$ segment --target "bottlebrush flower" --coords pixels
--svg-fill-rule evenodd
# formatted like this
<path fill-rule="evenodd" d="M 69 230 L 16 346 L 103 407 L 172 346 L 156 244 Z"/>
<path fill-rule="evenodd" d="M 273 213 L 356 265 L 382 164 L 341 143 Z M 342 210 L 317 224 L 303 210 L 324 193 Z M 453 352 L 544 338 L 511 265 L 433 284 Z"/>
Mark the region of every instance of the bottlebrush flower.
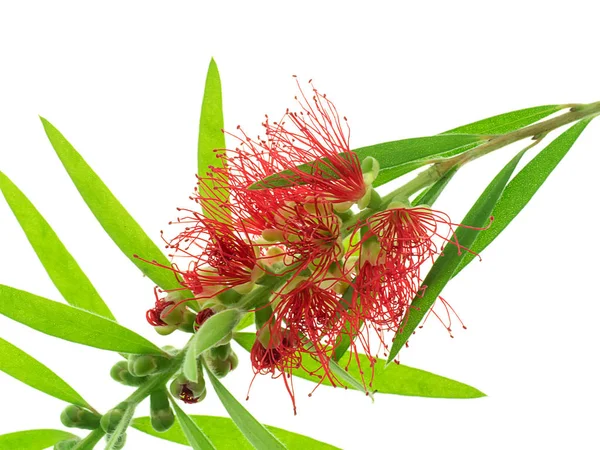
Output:
<path fill-rule="evenodd" d="M 171 256 L 190 259 L 187 269 L 180 269 L 177 263 L 165 268 L 172 270 L 178 276 L 183 287 L 191 290 L 197 300 L 211 298 L 222 292 L 231 288 L 245 292 L 250 289 L 255 281 L 263 275 L 263 271 L 258 263 L 260 252 L 260 246 L 254 245 L 249 235 L 234 229 L 232 225 L 207 218 L 195 211 L 179 209 L 191 214 L 178 219 L 178 223 L 186 224 L 185 230 L 166 244 L 173 252 Z"/>
<path fill-rule="evenodd" d="M 263 124 L 265 131 L 265 137 L 252 139 L 239 128 L 241 136 L 231 135 L 239 141 L 239 146 L 234 150 L 228 150 L 227 165 L 220 168 L 213 168 L 216 177 L 227 182 L 232 190 L 232 194 L 244 203 L 244 196 L 257 196 L 247 192 L 258 189 L 264 196 L 284 197 L 289 200 L 298 201 L 317 200 L 340 204 L 357 202 L 365 195 L 367 188 L 359 159 L 349 146 L 349 129 L 345 118 L 341 119 L 337 110 L 333 103 L 311 85 L 313 95 L 310 101 L 298 84 L 301 95 L 296 97 L 300 111 L 295 112 L 288 110 L 279 122 L 271 122 L 267 116 Z M 285 187 L 272 189 L 261 189 L 266 185 L 261 181 L 278 173 Z"/>
<path fill-rule="evenodd" d="M 296 410 L 295 397 L 292 379 L 292 371 L 301 368 L 301 355 L 298 351 L 298 339 L 288 332 L 284 331 L 274 333 L 275 336 L 268 332 L 269 328 L 258 331 L 256 336 L 268 336 L 262 339 L 260 337 L 256 339 L 251 349 L 250 356 L 252 366 L 254 373 L 254 378 L 259 374 L 266 375 L 270 374 L 273 379 L 282 377 L 286 388 L 290 396 L 295 414 Z M 262 340 L 268 341 L 264 345 Z"/>

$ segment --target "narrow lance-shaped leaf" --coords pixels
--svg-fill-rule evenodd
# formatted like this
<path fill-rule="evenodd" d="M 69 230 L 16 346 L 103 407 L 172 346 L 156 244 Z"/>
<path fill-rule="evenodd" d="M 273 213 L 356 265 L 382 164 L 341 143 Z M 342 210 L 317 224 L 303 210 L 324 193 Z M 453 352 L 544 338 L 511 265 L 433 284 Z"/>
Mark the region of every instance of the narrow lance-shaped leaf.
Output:
<path fill-rule="evenodd" d="M 570 149 L 588 124 L 590 120 L 584 120 L 574 125 L 559 136 L 529 162 L 508 184 L 492 212 L 494 219 L 493 225 L 487 230 L 482 231 L 472 245 L 471 250 L 476 254 L 481 253 L 511 222 L 527 204 Z M 455 276 L 468 264 L 473 260 L 474 254 L 467 254 L 456 269 Z"/>
<path fill-rule="evenodd" d="M 198 381 L 197 358 L 205 351 L 216 345 L 220 341 L 233 331 L 240 319 L 241 313 L 234 309 L 229 309 L 218 313 L 212 316 L 200 327 L 191 340 L 186 353 L 183 366 L 183 372 L 187 379 L 194 381 Z"/>
<path fill-rule="evenodd" d="M 394 338 L 387 362 L 391 363 L 417 327 L 436 300 L 460 263 L 466 252 L 465 250 L 459 250 L 456 245 L 449 243 L 444 248 L 443 255 L 439 256 L 427 275 L 423 283 L 427 288 L 421 297 L 417 296 L 412 302 L 410 314 L 406 316 Z M 496 176 L 480 196 L 461 223 L 472 228 L 459 227 L 455 234 L 456 239 L 464 248 L 470 248 L 481 228 L 488 223 L 492 211 L 509 179 L 525 151 L 525 150 L 518 153 Z"/>
<path fill-rule="evenodd" d="M 223 405 L 236 425 L 246 438 L 255 448 L 263 450 L 283 450 L 287 448 L 269 431 L 248 412 L 223 385 L 210 370 L 207 370 L 208 376 L 214 389 Z"/>
<path fill-rule="evenodd" d="M 373 368 L 374 372 L 372 385 L 370 387 L 373 392 L 387 394 L 436 398 L 470 399 L 484 397 L 484 393 L 475 388 L 463 383 L 429 372 L 404 365 L 395 364 L 385 369 L 385 360 L 378 358 Z M 356 380 L 362 380 L 362 376 L 371 378 L 370 368 L 372 363 L 367 356 L 362 354 L 352 355 L 352 362 L 349 355 L 345 354 L 337 364 Z M 302 369 L 294 371 L 293 375 L 316 383 L 320 381 L 323 385 L 331 386 L 331 382 L 325 377 L 322 381 L 319 376 L 311 375 L 319 370 L 319 363 L 308 357 L 302 357 Z M 252 333 L 236 333 L 235 338 L 236 342 L 249 352 L 251 349 L 256 336 Z M 346 387 L 364 392 L 363 384 L 347 383 Z M 363 373 L 354 360 L 358 357 Z"/>
<path fill-rule="evenodd" d="M 216 62 L 211 59 L 206 78 L 199 125 L 198 150 L 198 176 L 205 179 L 210 172 L 210 166 L 218 167 L 225 163 L 225 159 L 217 157 L 217 151 L 223 151 L 226 145 L 223 131 L 224 125 L 221 84 L 220 76 Z M 228 213 L 219 207 L 219 202 L 226 202 L 230 196 L 225 179 L 221 179 L 217 186 L 213 186 L 213 181 L 206 181 L 200 182 L 198 188 L 200 196 L 202 209 L 205 216 L 222 221 L 229 221 Z"/>
<path fill-rule="evenodd" d="M 0 172 L 0 188 L 8 204 L 49 276 L 65 300 L 72 305 L 114 320 L 114 317 L 90 281 L 55 233 L 48 223 L 29 200 L 7 176 Z"/>
<path fill-rule="evenodd" d="M 61 430 L 47 429 L 36 429 L 32 430 L 21 431 L 0 435 L 0 450 L 43 450 L 52 446 L 61 441 L 76 438 L 73 434 Z"/>
<path fill-rule="evenodd" d="M 171 402 L 181 428 L 187 441 L 194 450 L 216 450 L 216 448 L 200 428 L 179 406 L 171 397 Z"/>
<path fill-rule="evenodd" d="M 255 448 L 245 438 L 231 419 L 222 417 L 191 415 L 189 417 L 204 433 L 211 441 L 217 449 L 254 450 Z M 275 436 L 290 450 L 340 450 L 333 446 L 302 435 L 278 428 L 266 425 L 265 427 Z M 149 416 L 134 419 L 131 426 L 140 431 L 159 438 L 184 445 L 188 444 L 185 434 L 177 423 L 165 432 L 157 432 L 152 428 Z"/>
<path fill-rule="evenodd" d="M 49 122 L 45 119 L 41 118 L 46 133 L 59 158 L 85 202 L 98 221 L 110 237 L 120 249 L 142 272 L 163 289 L 180 289 L 181 287 L 172 272 L 138 259 L 135 255 L 149 261 L 155 261 L 168 267 L 169 262 L 162 252 L 147 235 L 82 157 L 59 131 Z"/>
<path fill-rule="evenodd" d="M 426 164 L 426 160 L 436 157 L 440 157 L 449 153 L 455 154 L 469 149 L 476 145 L 485 141 L 485 137 L 477 135 L 440 135 L 405 139 L 377 144 L 353 150 L 361 161 L 370 156 L 378 160 L 380 167 L 379 174 L 372 186 L 376 187 Z M 290 186 L 291 180 L 290 173 L 285 173 L 272 175 L 252 185 L 250 189 L 258 189 Z M 320 167 L 314 164 L 306 164 L 297 167 L 302 171 L 310 172 Z"/>
<path fill-rule="evenodd" d="M 126 353 L 163 355 L 162 351 L 148 340 L 115 322 L 87 311 L 57 302 L 11 287 L 0 285 L 0 313 L 14 320 L 46 334 L 77 343 L 103 349 Z"/>
<path fill-rule="evenodd" d="M 502 134 L 514 131 L 534 123 L 566 107 L 563 105 L 544 105 L 542 106 L 532 107 L 501 114 L 484 119 L 446 131 L 442 134 Z"/>
<path fill-rule="evenodd" d="M 0 370 L 20 381 L 40 391 L 71 404 L 75 404 L 92 410 L 90 405 L 70 386 L 50 369 L 34 358 L 22 350 L 10 343 L 0 338 Z"/>

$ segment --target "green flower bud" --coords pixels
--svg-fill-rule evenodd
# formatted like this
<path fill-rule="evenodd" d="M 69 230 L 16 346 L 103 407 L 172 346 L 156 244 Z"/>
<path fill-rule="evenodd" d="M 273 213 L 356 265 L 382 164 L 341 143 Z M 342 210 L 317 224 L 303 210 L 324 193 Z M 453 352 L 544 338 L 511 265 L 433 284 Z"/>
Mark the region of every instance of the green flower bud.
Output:
<path fill-rule="evenodd" d="M 231 345 L 229 344 L 228 344 L 220 346 L 212 347 L 209 351 L 210 358 L 222 360 L 226 360 L 230 354 L 232 350 L 231 349 Z"/>
<path fill-rule="evenodd" d="M 71 450 L 82 440 L 78 437 L 77 437 L 69 439 L 61 441 L 55 444 L 53 448 L 53 450 Z"/>
<path fill-rule="evenodd" d="M 375 158 L 368 156 L 363 160 L 361 164 L 361 168 L 363 173 L 363 177 L 365 184 L 370 185 L 374 182 L 377 177 L 379 173 L 380 167 L 379 162 Z"/>
<path fill-rule="evenodd" d="M 124 385 L 133 387 L 141 385 L 147 378 L 145 377 L 137 377 L 133 375 L 129 372 L 128 365 L 128 361 L 120 361 L 111 368 L 110 375 L 114 380 Z"/>
<path fill-rule="evenodd" d="M 67 427 L 93 430 L 97 429 L 100 423 L 100 416 L 86 409 L 76 405 L 69 405 L 62 411 L 60 418 L 63 425 Z"/>
<path fill-rule="evenodd" d="M 175 417 L 170 405 L 169 400 L 168 393 L 165 387 L 163 387 L 151 393 L 150 398 L 150 415 L 152 427 L 158 432 L 163 432 L 169 429 L 174 423 Z"/>
<path fill-rule="evenodd" d="M 219 356 L 213 357 L 214 352 L 213 354 L 212 350 L 206 358 L 206 362 L 210 370 L 219 378 L 225 377 L 228 373 L 232 371 L 236 368 L 238 364 L 238 360 L 237 355 L 233 352 L 229 346 L 222 346 L 225 347 L 229 347 L 229 351 L 225 358 L 221 359 Z"/>
<path fill-rule="evenodd" d="M 105 414 L 101 417 L 100 424 L 103 430 L 108 433 L 112 433 L 116 428 L 121 420 L 127 408 L 127 403 L 121 403 L 115 408 L 110 410 Z"/>
<path fill-rule="evenodd" d="M 202 400 L 206 397 L 206 385 L 202 376 L 202 372 L 200 369 L 198 382 L 193 382 L 186 379 L 185 376 L 181 375 L 174 379 L 170 385 L 169 389 L 172 395 L 180 399 L 186 403 L 196 403 Z"/>
<path fill-rule="evenodd" d="M 160 372 L 168 367 L 168 360 L 165 358 L 153 355 L 130 355 L 128 362 L 128 370 L 133 376 L 141 377 Z"/>
<path fill-rule="evenodd" d="M 185 311 L 182 322 L 178 327 L 179 330 L 184 332 L 193 333 L 194 331 L 194 326 L 196 317 L 196 313 L 194 313 L 188 310 Z"/>

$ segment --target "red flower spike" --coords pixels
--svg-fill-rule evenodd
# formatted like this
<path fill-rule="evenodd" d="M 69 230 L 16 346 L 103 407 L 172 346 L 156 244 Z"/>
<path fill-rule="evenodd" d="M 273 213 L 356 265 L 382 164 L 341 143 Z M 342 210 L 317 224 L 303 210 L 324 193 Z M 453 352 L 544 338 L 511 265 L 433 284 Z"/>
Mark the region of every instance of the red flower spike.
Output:
<path fill-rule="evenodd" d="M 445 213 L 422 206 L 413 208 L 401 207 L 389 209 L 375 214 L 367 220 L 372 235 L 376 236 L 387 261 L 394 261 L 404 266 L 408 271 L 417 269 L 425 262 L 442 253 L 443 245 L 451 243 L 457 247 L 459 253 L 463 250 L 469 250 L 459 244 L 454 231 L 459 227 L 475 229 L 481 229 L 453 223 Z"/>
<path fill-rule="evenodd" d="M 255 375 L 249 387 L 249 391 L 254 380 L 258 374 L 266 375 L 270 374 L 273 379 L 282 377 L 286 388 L 290 396 L 295 414 L 296 410 L 295 397 L 292 379 L 292 371 L 301 367 L 301 357 L 298 351 L 298 344 L 297 339 L 292 339 L 290 334 L 286 332 L 278 333 L 280 340 L 276 342 L 271 338 L 266 348 L 257 337 L 254 343 L 250 353 L 251 364 Z"/>
<path fill-rule="evenodd" d="M 181 269 L 175 264 L 168 266 L 161 266 L 173 271 L 180 281 L 183 287 L 191 290 L 196 299 L 212 298 L 223 291 L 255 281 L 263 273 L 257 263 L 260 252 L 260 248 L 253 244 L 249 235 L 235 230 L 232 225 L 207 218 L 194 211 L 179 209 L 190 214 L 178 219 L 178 223 L 186 225 L 185 230 L 172 240 L 167 242 L 167 246 L 174 252 L 170 255 L 191 259 L 186 270 Z M 156 266 L 160 264 L 153 262 Z"/>
<path fill-rule="evenodd" d="M 339 384 L 329 368 L 329 362 L 334 346 L 344 327 L 348 314 L 347 310 L 342 306 L 341 297 L 332 290 L 324 290 L 309 279 L 301 282 L 290 292 L 279 297 L 277 305 L 274 309 L 273 316 L 267 324 L 271 331 L 271 339 L 275 342 L 280 342 L 289 336 L 298 336 L 301 343 L 298 347 L 298 352 L 307 354 L 319 362 L 322 370 L 322 378 L 328 378 L 333 385 Z"/>
<path fill-rule="evenodd" d="M 269 155 L 277 167 L 288 171 L 285 177 L 297 187 L 296 197 L 300 199 L 313 198 L 334 203 L 357 202 L 367 193 L 359 159 L 349 148 L 349 130 L 345 116 L 342 120 L 334 104 L 311 85 L 313 95 L 310 101 L 297 83 L 301 96 L 296 98 L 301 111 L 295 112 L 288 111 L 279 123 L 266 120 L 264 124 L 268 141 L 272 143 Z"/>

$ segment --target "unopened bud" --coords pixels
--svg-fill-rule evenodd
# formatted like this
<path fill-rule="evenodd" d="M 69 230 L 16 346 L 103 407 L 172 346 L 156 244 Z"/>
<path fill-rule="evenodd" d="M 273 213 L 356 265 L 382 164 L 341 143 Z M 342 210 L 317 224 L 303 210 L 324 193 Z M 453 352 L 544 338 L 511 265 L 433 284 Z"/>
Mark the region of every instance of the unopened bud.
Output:
<path fill-rule="evenodd" d="M 167 390 L 163 387 L 151 393 L 150 398 L 150 415 L 152 427 L 158 432 L 163 432 L 169 429 L 174 423 L 175 417 L 170 405 Z"/>
<path fill-rule="evenodd" d="M 128 361 L 120 361 L 111 368 L 110 375 L 114 380 L 124 385 L 129 386 L 135 387 L 141 385 L 146 379 L 146 377 L 138 377 L 133 375 L 129 372 L 128 365 Z"/>
<path fill-rule="evenodd" d="M 236 368 L 238 364 L 238 359 L 236 354 L 232 351 L 230 351 L 226 358 L 222 359 L 218 357 L 212 357 L 212 354 L 206 357 L 206 362 L 209 368 L 213 373 L 216 377 L 220 378 L 224 377 Z"/>
<path fill-rule="evenodd" d="M 82 440 L 78 437 L 75 437 L 70 439 L 61 441 L 55 444 L 53 448 L 53 450 L 71 450 L 75 448 L 75 446 Z"/>
<path fill-rule="evenodd" d="M 121 403 L 115 408 L 110 410 L 105 414 L 101 417 L 100 424 L 103 430 L 108 433 L 112 433 L 116 428 L 120 422 L 127 408 L 127 403 Z"/>
<path fill-rule="evenodd" d="M 169 360 L 160 356 L 150 355 L 130 355 L 128 362 L 128 369 L 131 374 L 137 377 L 141 377 L 160 372 L 169 366 Z"/>
<path fill-rule="evenodd" d="M 100 424 L 100 416 L 86 409 L 76 405 L 69 405 L 62 411 L 60 418 L 63 425 L 67 427 L 93 430 L 97 429 Z"/>
<path fill-rule="evenodd" d="M 363 160 L 361 164 L 361 168 L 363 173 L 363 179 L 366 185 L 370 185 L 374 182 L 378 175 L 380 169 L 380 165 L 378 161 L 374 158 L 369 156 Z"/>
<path fill-rule="evenodd" d="M 242 299 L 242 295 L 232 289 L 229 289 L 219 294 L 216 299 L 220 304 L 227 307 L 235 305 Z"/>

